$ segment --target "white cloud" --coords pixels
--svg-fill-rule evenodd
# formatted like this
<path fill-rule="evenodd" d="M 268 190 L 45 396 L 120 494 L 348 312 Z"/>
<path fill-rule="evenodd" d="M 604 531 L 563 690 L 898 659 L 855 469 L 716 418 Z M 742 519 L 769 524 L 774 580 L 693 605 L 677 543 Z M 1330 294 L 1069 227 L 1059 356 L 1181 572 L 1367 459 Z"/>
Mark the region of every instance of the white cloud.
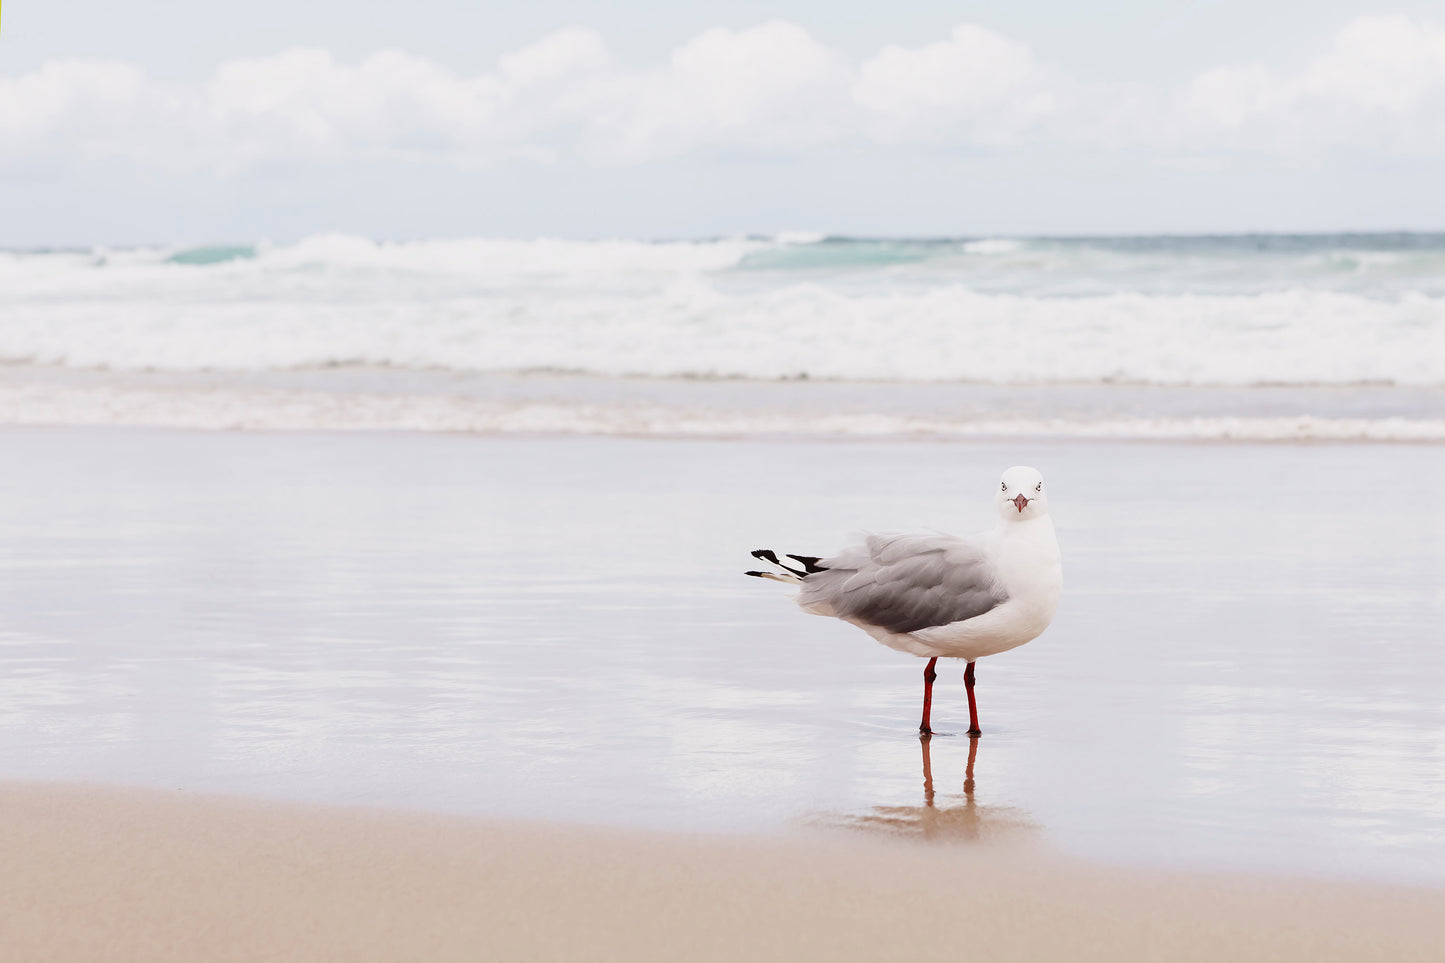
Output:
<path fill-rule="evenodd" d="M 473 166 L 508 158 L 573 158 L 595 163 L 637 163 L 705 151 L 797 154 L 836 146 L 915 143 L 937 150 L 1149 150 L 1162 158 L 1231 156 L 1241 151 L 1291 158 L 1330 148 L 1382 153 L 1445 154 L 1445 30 L 1403 18 L 1365 16 L 1348 25 L 1317 58 L 1291 73 L 1256 64 L 1207 70 L 1179 91 L 1158 91 L 1143 85 L 1106 86 L 1059 75 L 1017 41 L 976 25 L 962 24 L 940 41 L 909 48 L 889 44 L 857 62 L 826 46 L 798 24 L 775 20 L 745 29 L 710 28 L 678 47 L 660 64 L 637 66 L 619 61 L 596 32 L 574 26 L 502 56 L 490 70 L 467 74 L 403 51 L 382 51 L 348 65 L 323 49 L 303 48 L 222 63 L 204 85 L 167 84 L 124 62 L 57 60 L 27 74 L 0 78 L 0 164 L 126 159 L 160 169 L 233 170 L 271 159 L 331 162 L 364 157 L 427 157 Z"/>
<path fill-rule="evenodd" d="M 802 26 L 775 20 L 746 30 L 710 29 L 674 50 L 665 67 L 639 75 L 613 106 L 611 122 L 598 131 L 601 151 L 632 159 L 679 153 L 701 147 L 763 151 L 804 149 L 844 136 L 848 126 L 846 92 L 849 68 L 842 57 L 819 43 Z"/>
<path fill-rule="evenodd" d="M 396 51 L 377 52 L 355 67 L 336 63 L 327 50 L 302 48 L 263 58 L 232 61 L 220 66 L 205 93 L 205 100 L 223 140 L 245 157 L 263 157 L 271 154 L 306 156 L 374 149 L 407 149 L 440 131 L 448 132 L 439 147 L 466 137 L 468 131 L 496 116 L 501 84 L 494 78 L 459 79 L 427 60 Z"/>
<path fill-rule="evenodd" d="M 1334 49 L 1313 63 L 1299 80 L 1282 84 L 1293 93 L 1337 99 L 1360 107 L 1402 114 L 1445 92 L 1445 29 L 1434 29 L 1400 17 L 1363 17 L 1348 25 L 1339 36 Z"/>
<path fill-rule="evenodd" d="M 498 74 L 507 84 L 519 89 L 539 86 L 607 68 L 614 64 L 602 37 L 594 31 L 578 27 L 569 27 L 553 32 L 535 43 L 504 55 L 499 59 Z"/>
<path fill-rule="evenodd" d="M 1339 144 L 1379 152 L 1445 152 L 1445 30 L 1401 17 L 1366 16 L 1354 20 L 1341 31 L 1331 48 L 1296 73 L 1278 73 L 1260 65 L 1222 67 L 1204 72 L 1194 80 L 1185 97 L 1186 108 L 1203 120 L 1195 135 L 1200 142 L 1299 153 Z"/>
<path fill-rule="evenodd" d="M 145 77 L 139 69 L 121 62 L 78 59 L 50 61 L 34 72 L 14 77 L 0 77 L 0 156 L 10 159 L 43 158 L 55 151 L 80 147 L 95 153 L 112 152 L 123 144 L 133 115 L 141 109 L 151 90 Z"/>
<path fill-rule="evenodd" d="M 207 109 L 216 120 L 221 143 L 241 157 L 342 155 L 356 153 L 447 155 L 479 160 L 514 153 L 535 153 L 552 128 L 584 117 L 597 98 L 591 86 L 614 66 L 601 38 L 593 32 L 570 27 L 502 57 L 495 72 L 462 77 L 426 59 L 398 51 L 381 51 L 354 66 L 338 64 L 326 50 L 297 48 L 269 57 L 227 62 L 220 67 L 203 95 Z"/>
<path fill-rule="evenodd" d="M 1027 47 L 982 27 L 967 24 L 956 27 L 948 40 L 911 49 L 890 45 L 862 64 L 852 90 L 856 103 L 870 114 L 870 128 L 879 139 L 941 141 L 964 134 L 987 143 L 1001 143 L 1051 111 L 1054 105 L 1048 78 Z"/>

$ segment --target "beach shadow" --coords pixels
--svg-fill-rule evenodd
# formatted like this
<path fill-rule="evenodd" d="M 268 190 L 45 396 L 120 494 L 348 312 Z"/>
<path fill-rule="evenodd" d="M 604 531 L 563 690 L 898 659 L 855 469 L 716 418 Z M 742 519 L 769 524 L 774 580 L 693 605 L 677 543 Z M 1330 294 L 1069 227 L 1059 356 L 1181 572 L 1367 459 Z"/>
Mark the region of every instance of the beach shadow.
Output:
<path fill-rule="evenodd" d="M 887 836 L 943 842 L 982 843 L 1025 840 L 1039 836 L 1044 829 L 1023 810 L 1012 807 L 984 805 L 977 802 L 975 772 L 979 751 L 979 738 L 971 737 L 962 793 L 938 794 L 935 790 L 931 754 L 932 736 L 919 735 L 923 782 L 922 806 L 878 806 L 861 813 L 829 815 L 815 821 L 821 825 Z"/>

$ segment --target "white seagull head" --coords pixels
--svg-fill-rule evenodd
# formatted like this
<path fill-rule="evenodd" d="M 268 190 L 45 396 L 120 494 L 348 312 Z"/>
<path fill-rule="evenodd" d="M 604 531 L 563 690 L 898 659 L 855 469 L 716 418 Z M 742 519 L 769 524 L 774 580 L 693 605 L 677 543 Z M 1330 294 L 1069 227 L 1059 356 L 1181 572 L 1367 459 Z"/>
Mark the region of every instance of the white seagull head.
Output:
<path fill-rule="evenodd" d="M 1015 466 L 1004 472 L 1000 480 L 1000 486 L 996 491 L 997 506 L 1000 516 L 1006 521 L 1019 521 L 1045 516 L 1048 512 L 1047 494 L 1042 476 L 1035 468 L 1024 466 Z"/>

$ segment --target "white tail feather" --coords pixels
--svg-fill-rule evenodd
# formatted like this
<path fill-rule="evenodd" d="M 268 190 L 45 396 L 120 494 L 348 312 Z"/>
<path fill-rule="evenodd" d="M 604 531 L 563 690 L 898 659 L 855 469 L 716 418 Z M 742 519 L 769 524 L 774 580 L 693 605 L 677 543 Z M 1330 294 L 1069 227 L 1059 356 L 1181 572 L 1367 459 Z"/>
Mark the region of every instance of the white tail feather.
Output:
<path fill-rule="evenodd" d="M 751 574 L 757 577 L 768 579 L 788 584 L 800 584 L 803 579 L 791 573 L 781 574 L 766 572 L 752 572 Z"/>

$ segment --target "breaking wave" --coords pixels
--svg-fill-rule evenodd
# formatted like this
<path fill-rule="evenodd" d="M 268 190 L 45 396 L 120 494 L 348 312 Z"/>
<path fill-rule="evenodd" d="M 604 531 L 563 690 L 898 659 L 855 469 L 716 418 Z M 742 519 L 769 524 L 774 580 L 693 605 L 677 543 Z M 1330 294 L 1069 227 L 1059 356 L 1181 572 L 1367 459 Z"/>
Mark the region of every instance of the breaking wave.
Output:
<path fill-rule="evenodd" d="M 1138 383 L 1167 385 L 1356 384 L 1445 386 L 1445 237 L 1430 235 L 1202 238 L 871 240 L 798 235 L 671 242 L 458 239 L 390 243 L 343 235 L 319 235 L 296 243 L 48 252 L 0 252 L 0 357 L 12 363 L 117 370 L 245 372 L 346 365 L 486 372 L 569 371 L 608 377 L 810 378 L 908 382 L 1049 383 Z"/>

